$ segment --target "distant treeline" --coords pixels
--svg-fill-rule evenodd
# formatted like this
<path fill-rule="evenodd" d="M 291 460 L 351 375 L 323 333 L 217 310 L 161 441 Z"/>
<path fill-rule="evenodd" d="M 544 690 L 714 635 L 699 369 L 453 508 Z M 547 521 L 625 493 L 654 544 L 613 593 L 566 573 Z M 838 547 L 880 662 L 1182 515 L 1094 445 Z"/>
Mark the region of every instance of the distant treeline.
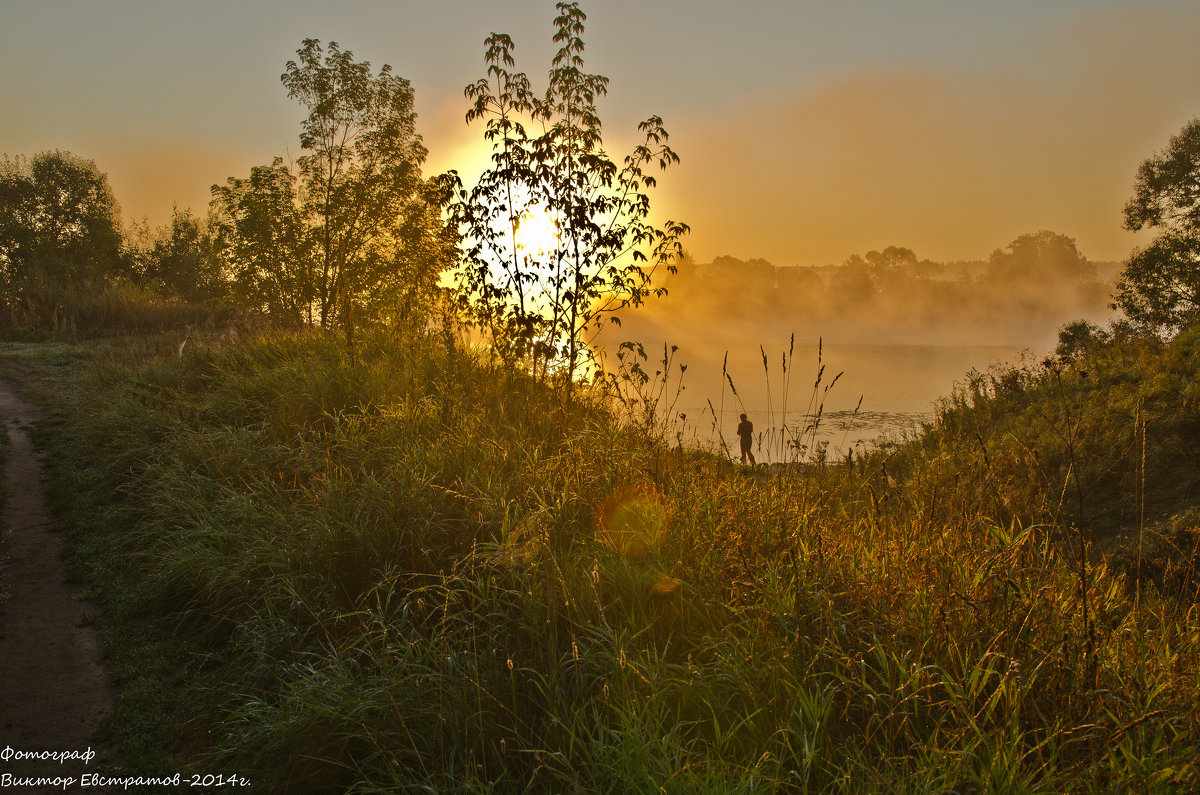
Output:
<path fill-rule="evenodd" d="M 836 267 L 777 266 L 760 258 L 743 261 L 725 255 L 705 264 L 686 259 L 665 282 L 669 295 L 623 317 L 622 333 L 629 335 L 669 328 L 675 337 L 699 337 L 779 325 L 786 331 L 856 342 L 887 340 L 910 343 L 965 342 L 1021 345 L 1051 339 L 1065 322 L 1080 318 L 1100 320 L 1110 317 L 1115 263 L 1092 263 L 1079 252 L 1072 237 L 1046 231 L 1022 235 L 985 261 L 941 263 L 919 258 L 912 249 L 893 246 L 852 256 Z"/>
<path fill-rule="evenodd" d="M 445 197 L 436 180 L 421 177 L 426 151 L 415 129 L 412 86 L 385 66 L 374 74 L 368 62 L 353 62 L 351 52 L 307 38 L 280 78 L 289 95 L 309 111 L 300 133 L 300 155 L 290 164 L 279 158 L 215 186 L 206 217 L 175 208 L 169 225 L 153 231 L 147 222 L 124 224 L 106 174 L 92 161 L 62 150 L 0 159 L 0 329 L 40 333 L 153 328 L 237 313 L 258 316 L 283 326 L 318 326 L 339 331 L 351 342 L 356 328 L 413 321 L 442 295 L 436 279 L 452 262 L 457 238 L 441 216 Z"/>

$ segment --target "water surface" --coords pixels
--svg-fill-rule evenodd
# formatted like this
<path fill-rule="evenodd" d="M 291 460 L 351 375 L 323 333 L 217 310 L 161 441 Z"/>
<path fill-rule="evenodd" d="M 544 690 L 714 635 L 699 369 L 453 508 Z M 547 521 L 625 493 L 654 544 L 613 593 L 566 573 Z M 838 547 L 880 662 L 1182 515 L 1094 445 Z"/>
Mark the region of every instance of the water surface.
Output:
<path fill-rule="evenodd" d="M 827 443 L 830 457 L 914 431 L 921 422 L 932 418 L 936 400 L 950 395 L 956 383 L 964 381 L 971 372 L 986 373 L 990 368 L 1043 354 L 1047 351 L 1015 346 L 853 344 L 796 342 L 789 353 L 789 341 L 783 344 L 729 348 L 719 343 L 684 343 L 674 351 L 648 347 L 650 373 L 663 370 L 664 354 L 669 362 L 669 381 L 661 393 L 660 408 L 670 420 L 670 437 L 708 447 L 726 448 L 737 454 L 738 442 L 735 431 L 740 413 L 746 413 L 762 437 L 755 446 L 765 460 L 809 458 L 818 444 Z"/>

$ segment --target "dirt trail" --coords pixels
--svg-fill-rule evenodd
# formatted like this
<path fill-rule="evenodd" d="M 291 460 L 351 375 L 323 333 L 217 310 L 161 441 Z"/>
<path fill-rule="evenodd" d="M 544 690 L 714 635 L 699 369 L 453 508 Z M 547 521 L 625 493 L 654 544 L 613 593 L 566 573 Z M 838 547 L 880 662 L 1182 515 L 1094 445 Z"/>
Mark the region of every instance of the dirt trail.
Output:
<path fill-rule="evenodd" d="M 0 548 L 0 630 L 0 775 L 78 775 L 97 771 L 99 758 L 91 761 L 41 762 L 15 758 L 6 748 L 22 751 L 101 751 L 92 737 L 101 721 L 111 711 L 115 695 L 102 666 L 99 633 L 86 619 L 98 609 L 79 598 L 79 587 L 68 583 L 62 553 L 63 543 L 45 503 L 41 485 L 41 463 L 27 433 L 28 424 L 41 416 L 40 410 L 19 398 L 7 382 L 0 378 L 0 420 L 6 425 L 9 443 L 3 459 L 7 495 L 0 518 L 4 538 Z"/>

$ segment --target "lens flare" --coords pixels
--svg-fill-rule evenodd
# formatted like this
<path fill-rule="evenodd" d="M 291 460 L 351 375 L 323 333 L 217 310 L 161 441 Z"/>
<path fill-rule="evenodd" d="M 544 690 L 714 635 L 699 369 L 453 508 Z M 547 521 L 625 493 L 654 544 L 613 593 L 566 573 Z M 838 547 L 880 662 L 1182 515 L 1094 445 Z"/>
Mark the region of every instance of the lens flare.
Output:
<path fill-rule="evenodd" d="M 641 557 L 662 544 L 666 539 L 668 511 L 661 497 L 650 484 L 639 484 L 619 489 L 608 497 L 597 512 L 597 535 L 601 543 L 610 548 L 631 557 Z"/>

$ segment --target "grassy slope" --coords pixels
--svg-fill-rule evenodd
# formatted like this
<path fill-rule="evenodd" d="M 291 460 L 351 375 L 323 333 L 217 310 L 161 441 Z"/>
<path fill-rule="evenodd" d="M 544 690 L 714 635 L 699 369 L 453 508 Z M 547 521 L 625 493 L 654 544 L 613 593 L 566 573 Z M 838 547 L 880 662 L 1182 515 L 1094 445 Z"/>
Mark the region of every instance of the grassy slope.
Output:
<path fill-rule="evenodd" d="M 1170 479 L 1195 463 L 1177 404 L 1191 386 L 1123 367 L 1182 373 L 1196 361 L 1181 346 L 1127 356 L 1112 345 L 1088 355 L 1116 357 L 1107 376 L 1029 369 L 968 385 L 921 443 L 844 466 L 749 475 L 716 458 L 657 445 L 586 401 L 567 407 L 539 387 L 486 367 L 442 339 L 374 339 L 352 365 L 334 341 L 306 335 L 221 345 L 106 352 L 83 380 L 58 436 L 57 492 L 108 606 L 113 658 L 127 692 L 119 725 L 130 767 L 152 771 L 175 761 L 248 775 L 261 791 L 359 791 L 421 787 L 555 791 L 751 791 L 783 788 L 985 790 L 1187 789 L 1200 783 L 1200 627 L 1183 517 L 1195 483 Z M 1086 570 L 1090 632 L 1083 626 L 1077 524 L 1068 470 L 1082 471 L 1085 541 L 1128 535 L 1130 506 L 1156 505 L 1176 547 L 1157 557 L 1161 586 L 1130 587 L 1115 568 L 1091 563 Z M 1144 412 L 1153 419 L 1144 467 L 1130 470 L 1122 437 L 1103 433 Z M 1134 416 L 1116 397 L 1122 384 L 1137 392 Z M 1120 489 L 1145 481 L 1145 500 Z"/>
<path fill-rule="evenodd" d="M 0 524 L 0 633 L 4 633 L 6 604 L 10 596 L 4 576 L 3 566 L 7 563 L 3 559 L 7 552 L 7 542 L 8 528 Z M 9 449 L 9 442 L 7 425 L 0 425 L 0 473 L 4 473 L 5 458 Z M 0 476 L 0 509 L 4 504 L 7 496 L 6 481 Z"/>

